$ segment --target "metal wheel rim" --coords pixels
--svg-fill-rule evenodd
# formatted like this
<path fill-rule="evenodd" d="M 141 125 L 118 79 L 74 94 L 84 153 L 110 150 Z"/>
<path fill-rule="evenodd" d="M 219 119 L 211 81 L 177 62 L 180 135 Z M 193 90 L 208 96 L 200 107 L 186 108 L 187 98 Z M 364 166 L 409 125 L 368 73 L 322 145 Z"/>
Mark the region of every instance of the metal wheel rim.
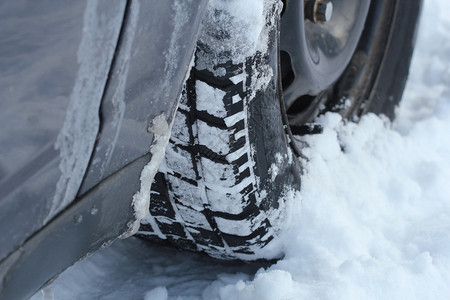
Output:
<path fill-rule="evenodd" d="M 323 23 L 313 23 L 314 17 L 307 8 L 327 0 L 289 0 L 285 2 L 286 8 L 282 17 L 280 47 L 284 100 L 287 110 L 298 100 L 302 101 L 301 97 L 307 95 L 316 96 L 329 88 L 343 73 L 354 53 L 363 30 L 370 4 L 370 0 L 359 1 L 355 0 L 331 0 L 333 7 L 333 13 L 330 19 Z M 312 99 L 318 97 L 306 97 L 308 102 Z M 287 53 L 289 61 L 285 61 Z"/>

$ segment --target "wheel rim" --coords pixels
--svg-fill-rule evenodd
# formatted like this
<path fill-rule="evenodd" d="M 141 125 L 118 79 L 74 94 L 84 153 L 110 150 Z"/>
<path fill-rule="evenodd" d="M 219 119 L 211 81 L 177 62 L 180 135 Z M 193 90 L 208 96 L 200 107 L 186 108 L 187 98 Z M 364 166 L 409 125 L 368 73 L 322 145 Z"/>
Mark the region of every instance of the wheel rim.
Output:
<path fill-rule="evenodd" d="M 370 0 L 287 0 L 281 24 L 280 59 L 284 98 L 285 105 L 288 110 L 295 105 L 308 114 L 318 105 L 317 96 L 329 88 L 343 73 L 354 53 L 364 27 L 370 4 Z"/>

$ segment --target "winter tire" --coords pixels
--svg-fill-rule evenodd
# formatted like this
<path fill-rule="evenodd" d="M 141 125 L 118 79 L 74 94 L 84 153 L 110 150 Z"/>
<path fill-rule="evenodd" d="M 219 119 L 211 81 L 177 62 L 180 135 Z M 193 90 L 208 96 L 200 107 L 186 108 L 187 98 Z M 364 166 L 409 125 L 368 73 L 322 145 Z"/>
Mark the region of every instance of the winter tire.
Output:
<path fill-rule="evenodd" d="M 247 259 L 267 258 L 276 255 L 267 246 L 280 229 L 289 202 L 300 188 L 301 167 L 297 158 L 302 152 L 292 143 L 291 129 L 296 135 L 320 132 L 311 122 L 322 112 L 337 111 L 347 118 L 356 118 L 369 111 L 385 114 L 392 117 L 395 106 L 400 99 L 408 72 L 417 18 L 420 10 L 420 1 L 393 0 L 377 1 L 334 1 L 334 4 L 363 3 L 359 9 L 365 12 L 363 23 L 359 13 L 355 13 L 355 24 L 363 24 L 356 30 L 357 40 L 336 55 L 338 62 L 345 64 L 325 80 L 318 80 L 314 63 L 305 53 L 291 48 L 283 49 L 283 36 L 280 49 L 280 17 L 283 6 L 277 1 L 265 0 L 262 8 L 263 24 L 259 27 L 257 39 L 252 40 L 245 32 L 254 30 L 244 27 L 253 25 L 234 15 L 233 6 L 240 1 L 213 1 L 204 19 L 202 32 L 198 42 L 194 64 L 184 87 L 165 158 L 155 179 L 152 190 L 149 216 L 142 221 L 139 236 L 150 240 L 165 241 L 182 248 L 205 252 L 216 257 Z M 313 1 L 285 0 L 283 22 L 292 18 L 293 11 Z M 298 60 L 303 60 L 300 65 L 310 64 L 311 70 L 298 74 Z M 301 85 L 298 80 L 310 81 L 312 85 Z M 282 23 L 281 34 L 291 30 L 284 30 L 288 25 Z"/>

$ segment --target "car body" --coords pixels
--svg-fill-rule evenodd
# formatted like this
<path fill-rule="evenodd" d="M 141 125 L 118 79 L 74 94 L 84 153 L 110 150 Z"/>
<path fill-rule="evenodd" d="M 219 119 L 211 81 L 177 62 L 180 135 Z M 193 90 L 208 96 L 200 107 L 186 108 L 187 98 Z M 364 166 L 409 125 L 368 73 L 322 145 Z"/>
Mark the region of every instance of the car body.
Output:
<path fill-rule="evenodd" d="M 131 198 L 139 189 L 141 170 L 151 159 L 152 132 L 147 130 L 156 116 L 163 116 L 170 123 L 176 108 L 182 85 L 191 61 L 203 11 L 208 1 L 126 1 L 94 0 L 72 1 L 15 1 L 0 2 L 0 121 L 2 129 L 0 135 L 0 227 L 3 233 L 0 238 L 0 298 L 9 299 L 29 296 L 58 273 L 89 253 L 109 243 L 128 230 L 135 217 Z"/>

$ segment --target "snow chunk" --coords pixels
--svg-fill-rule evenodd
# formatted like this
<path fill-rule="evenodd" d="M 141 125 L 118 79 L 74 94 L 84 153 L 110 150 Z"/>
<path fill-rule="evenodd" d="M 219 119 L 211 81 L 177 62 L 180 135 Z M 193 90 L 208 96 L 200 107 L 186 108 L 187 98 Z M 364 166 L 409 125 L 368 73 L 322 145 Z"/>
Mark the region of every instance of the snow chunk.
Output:
<path fill-rule="evenodd" d="M 149 132 L 153 133 L 154 139 L 150 152 L 152 154 L 150 162 L 145 166 L 141 173 L 140 179 L 141 181 L 141 188 L 133 197 L 132 204 L 134 208 L 136 219 L 130 227 L 129 231 L 123 234 L 120 238 L 125 238 L 130 236 L 137 232 L 139 228 L 141 220 L 145 218 L 147 222 L 151 225 L 153 230 L 160 238 L 165 239 L 165 237 L 159 229 L 153 217 L 149 214 L 150 196 L 151 185 L 156 174 L 159 166 L 165 155 L 165 150 L 170 138 L 170 126 L 167 122 L 165 114 L 163 113 L 153 119 L 153 123 L 148 129 Z"/>
<path fill-rule="evenodd" d="M 249 0 L 245 1 L 235 0 L 224 1 L 218 0 L 212 0 L 209 5 L 203 22 L 197 54 L 199 58 L 196 67 L 200 70 L 207 70 L 217 76 L 224 76 L 227 72 L 222 68 L 217 68 L 218 65 L 226 63 L 231 59 L 232 63 L 236 65 L 245 65 L 249 59 L 253 60 L 252 70 L 251 93 L 249 99 L 252 99 L 257 91 L 263 90 L 267 87 L 273 76 L 273 70 L 269 65 L 257 62 L 267 54 L 270 41 L 270 34 L 279 17 L 282 7 L 281 1 L 267 0 Z M 242 73 L 229 78 L 234 83 L 245 82 L 246 74 Z"/>
<path fill-rule="evenodd" d="M 247 285 L 244 281 L 240 280 L 234 285 L 230 285 L 223 287 L 219 290 L 220 299 L 235 299 L 237 293 L 242 296 L 237 299 L 251 299 L 266 300 L 299 299 L 298 294 L 294 291 L 301 291 L 300 286 L 293 281 L 291 274 L 285 271 L 275 270 L 266 273 L 260 272 L 256 277 L 252 283 Z"/>
<path fill-rule="evenodd" d="M 198 140 L 200 145 L 207 145 L 211 150 L 220 155 L 225 155 L 230 152 L 229 143 L 229 135 L 228 130 L 225 130 L 214 127 L 200 120 L 197 120 L 198 136 Z"/>
<path fill-rule="evenodd" d="M 224 107 L 223 99 L 226 93 L 220 89 L 214 88 L 203 82 L 197 80 L 196 85 L 196 92 L 198 101 L 197 102 L 197 110 L 201 111 L 205 111 L 212 115 L 223 119 L 226 115 L 226 111 Z"/>
<path fill-rule="evenodd" d="M 167 300 L 168 298 L 168 292 L 166 288 L 167 287 L 161 286 L 159 287 L 157 287 L 149 291 L 145 294 L 144 300 Z"/>
<path fill-rule="evenodd" d="M 244 62 L 246 58 L 252 55 L 259 47 L 263 53 L 268 44 L 259 41 L 264 24 L 264 1 L 256 0 L 249 0 L 245 1 L 235 0 L 226 1 L 212 0 L 209 4 L 204 20 L 202 33 L 199 40 L 204 43 L 215 49 L 220 49 L 220 52 L 228 52 L 229 54 L 226 59 L 232 57 L 235 63 Z M 217 65 L 221 62 L 218 57 L 210 56 L 210 65 Z"/>

